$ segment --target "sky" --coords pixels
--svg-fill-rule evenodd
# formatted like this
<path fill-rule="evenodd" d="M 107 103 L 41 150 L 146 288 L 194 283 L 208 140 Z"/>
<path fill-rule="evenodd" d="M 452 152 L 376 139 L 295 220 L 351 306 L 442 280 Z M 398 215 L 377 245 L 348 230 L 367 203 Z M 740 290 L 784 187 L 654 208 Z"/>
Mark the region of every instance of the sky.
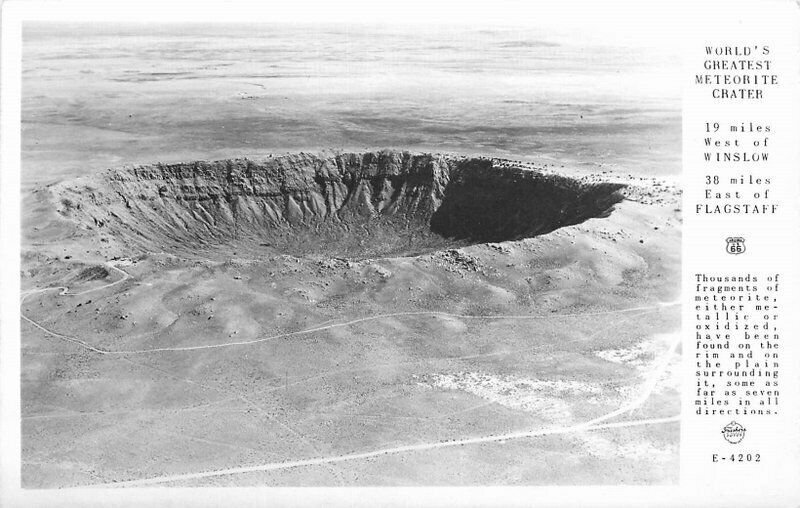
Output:
<path fill-rule="evenodd" d="M 295 0 L 264 2 L 103 2 L 66 2 L 50 4 L 46 10 L 37 12 L 37 17 L 63 21 L 71 19 L 112 19 L 147 22 L 204 20 L 235 22 L 248 21 L 292 21 L 337 23 L 350 22 L 445 25 L 451 24 L 512 25 L 541 27 L 569 37 L 591 41 L 599 38 L 609 42 L 653 45 L 674 44 L 682 38 L 676 27 L 685 27 L 692 22 L 692 13 L 719 2 L 678 0 L 668 1 L 617 0 L 613 1 L 561 0 L 540 1 L 534 0 L 462 1 L 408 0 L 403 1 L 385 0 L 381 1 L 353 0 L 343 1 Z"/>

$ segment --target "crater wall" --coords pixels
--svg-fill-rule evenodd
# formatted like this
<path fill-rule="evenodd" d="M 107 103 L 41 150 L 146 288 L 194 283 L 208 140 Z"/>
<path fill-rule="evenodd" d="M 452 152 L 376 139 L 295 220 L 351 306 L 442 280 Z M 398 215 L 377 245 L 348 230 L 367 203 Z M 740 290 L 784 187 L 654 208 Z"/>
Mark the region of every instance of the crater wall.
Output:
<path fill-rule="evenodd" d="M 250 253 L 266 251 L 298 255 L 321 255 L 345 257 L 403 256 L 472 243 L 505 241 L 534 236 L 610 213 L 614 204 L 622 200 L 621 183 L 586 183 L 574 179 L 495 163 L 492 159 L 385 151 L 320 155 L 302 153 L 255 160 L 243 159 L 138 166 L 108 170 L 95 176 L 53 186 L 59 212 L 84 228 L 121 242 L 133 250 L 188 254 L 198 250 L 243 249 Z"/>

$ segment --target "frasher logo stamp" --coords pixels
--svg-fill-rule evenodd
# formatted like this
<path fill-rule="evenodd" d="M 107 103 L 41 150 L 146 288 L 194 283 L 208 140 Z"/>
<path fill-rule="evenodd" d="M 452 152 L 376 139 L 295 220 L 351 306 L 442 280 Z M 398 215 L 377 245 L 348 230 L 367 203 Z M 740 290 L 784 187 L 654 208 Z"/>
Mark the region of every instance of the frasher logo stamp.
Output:
<path fill-rule="evenodd" d="M 726 441 L 732 444 L 737 444 L 741 442 L 745 437 L 746 429 L 740 424 L 735 421 L 733 421 L 728 424 L 722 429 L 722 435 Z"/>

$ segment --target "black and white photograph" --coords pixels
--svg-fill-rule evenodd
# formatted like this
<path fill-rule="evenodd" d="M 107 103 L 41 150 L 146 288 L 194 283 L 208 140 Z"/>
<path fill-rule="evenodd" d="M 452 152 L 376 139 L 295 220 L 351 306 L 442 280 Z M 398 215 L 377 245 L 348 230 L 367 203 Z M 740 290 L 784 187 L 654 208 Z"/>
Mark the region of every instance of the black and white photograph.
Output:
<path fill-rule="evenodd" d="M 348 22 L 135 22 L 26 21 L 22 27 L 21 100 L 21 485 L 32 490 L 84 487 L 260 487 L 674 485 L 678 481 L 680 444 L 681 96 L 677 48 L 606 27 L 519 19 L 519 24 Z"/>

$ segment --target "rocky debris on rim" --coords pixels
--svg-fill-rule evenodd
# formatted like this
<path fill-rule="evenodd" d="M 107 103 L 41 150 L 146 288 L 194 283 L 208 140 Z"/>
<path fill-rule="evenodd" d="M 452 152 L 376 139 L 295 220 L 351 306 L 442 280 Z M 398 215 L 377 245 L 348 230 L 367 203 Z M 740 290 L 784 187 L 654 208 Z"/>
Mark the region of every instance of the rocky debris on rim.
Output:
<path fill-rule="evenodd" d="M 508 254 L 512 253 L 512 249 L 508 246 L 502 243 L 488 243 L 487 246 L 493 250 L 503 254 Z"/>
<path fill-rule="evenodd" d="M 486 275 L 483 265 L 479 259 L 458 249 L 447 249 L 436 253 L 431 256 L 431 260 L 434 264 L 443 268 L 447 271 L 455 273 L 459 273 L 463 275 L 470 272 L 475 273 L 479 273 Z"/>

